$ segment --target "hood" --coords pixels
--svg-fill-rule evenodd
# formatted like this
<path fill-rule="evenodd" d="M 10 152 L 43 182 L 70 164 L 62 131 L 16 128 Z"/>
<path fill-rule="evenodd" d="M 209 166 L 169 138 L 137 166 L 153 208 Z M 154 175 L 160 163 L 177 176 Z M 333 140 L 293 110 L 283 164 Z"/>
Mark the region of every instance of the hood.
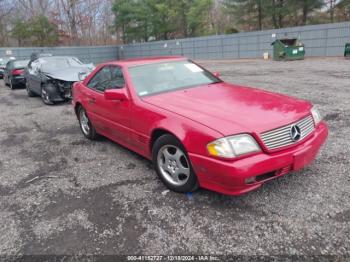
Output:
<path fill-rule="evenodd" d="M 87 74 L 91 72 L 93 68 L 92 69 L 90 65 L 85 65 L 87 66 L 77 67 L 72 67 L 54 70 L 47 70 L 43 71 L 43 74 L 47 75 L 48 77 L 56 79 L 65 81 L 72 82 L 80 81 L 79 76 L 80 73 Z"/>
<path fill-rule="evenodd" d="M 252 88 L 229 84 L 223 82 L 215 84 L 208 85 L 155 95 L 141 98 L 145 102 L 178 114 L 209 127 L 219 132 L 225 136 L 240 133 L 259 133 L 273 129 L 296 121 L 309 114 L 312 106 L 309 102 L 286 96 Z"/>

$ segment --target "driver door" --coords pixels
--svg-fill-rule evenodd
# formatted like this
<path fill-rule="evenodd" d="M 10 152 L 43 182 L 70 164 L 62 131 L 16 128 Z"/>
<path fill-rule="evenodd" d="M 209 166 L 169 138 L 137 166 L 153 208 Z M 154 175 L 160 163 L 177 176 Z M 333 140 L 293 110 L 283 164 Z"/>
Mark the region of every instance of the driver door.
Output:
<path fill-rule="evenodd" d="M 88 82 L 86 91 L 87 103 L 88 104 L 86 108 L 91 117 L 91 119 L 97 130 L 114 140 L 124 143 L 129 143 L 130 137 L 130 99 L 124 79 L 122 69 L 117 66 L 106 65 L 97 72 L 93 78 Z M 107 100 L 104 96 L 104 91 L 107 89 L 119 89 L 123 92 L 125 92 L 127 99 L 120 101 Z"/>

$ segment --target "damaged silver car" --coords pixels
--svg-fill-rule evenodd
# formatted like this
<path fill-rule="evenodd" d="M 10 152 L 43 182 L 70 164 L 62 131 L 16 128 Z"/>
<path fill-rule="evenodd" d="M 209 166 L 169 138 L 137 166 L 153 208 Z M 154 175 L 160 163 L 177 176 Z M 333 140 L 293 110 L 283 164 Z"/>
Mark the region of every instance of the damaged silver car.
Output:
<path fill-rule="evenodd" d="M 45 104 L 51 105 L 57 102 L 65 101 L 71 99 L 72 95 L 71 90 L 73 83 L 82 80 L 83 76 L 89 74 L 94 68 L 94 64 L 85 64 L 75 57 L 67 56 L 49 56 L 45 57 L 34 55 L 33 54 L 26 70 L 25 77 L 26 81 L 25 81 L 27 93 L 29 97 L 40 96 Z"/>

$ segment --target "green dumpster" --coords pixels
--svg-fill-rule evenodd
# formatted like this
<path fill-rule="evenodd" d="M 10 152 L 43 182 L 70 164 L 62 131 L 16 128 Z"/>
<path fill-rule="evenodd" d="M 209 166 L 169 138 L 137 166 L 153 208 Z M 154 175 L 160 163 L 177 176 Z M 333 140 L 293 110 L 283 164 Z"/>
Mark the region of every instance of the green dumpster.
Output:
<path fill-rule="evenodd" d="M 345 57 L 350 58 L 350 43 L 346 43 L 345 47 L 344 56 Z"/>
<path fill-rule="evenodd" d="M 273 59 L 276 60 L 299 60 L 304 59 L 305 53 L 305 48 L 303 44 L 297 39 L 277 39 L 271 44 L 273 47 Z"/>

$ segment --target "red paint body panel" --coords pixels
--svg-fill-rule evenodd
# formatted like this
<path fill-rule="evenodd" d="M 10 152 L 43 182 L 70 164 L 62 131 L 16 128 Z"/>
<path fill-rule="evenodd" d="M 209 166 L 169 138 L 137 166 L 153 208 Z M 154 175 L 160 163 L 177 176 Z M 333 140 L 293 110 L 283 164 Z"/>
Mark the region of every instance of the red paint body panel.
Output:
<path fill-rule="evenodd" d="M 260 187 L 265 181 L 248 185 L 244 182 L 247 178 L 276 171 L 290 166 L 292 170 L 299 170 L 314 160 L 321 146 L 327 137 L 328 133 L 328 129 L 325 123 L 321 122 L 317 127 L 314 133 L 302 144 L 292 149 L 285 150 L 272 154 L 268 154 L 262 153 L 235 161 L 223 161 L 194 154 L 190 154 L 190 158 L 200 182 L 201 187 L 231 195 L 239 195 Z M 278 175 L 273 177 L 275 179 Z"/>
<path fill-rule="evenodd" d="M 199 119 L 202 124 L 213 128 L 225 136 L 240 133 L 258 133 L 291 123 L 300 119 L 308 114 L 312 106 L 309 102 L 304 101 L 278 94 L 252 88 L 234 85 L 223 82 L 221 83 L 187 89 L 143 98 L 144 101 L 195 120 Z"/>
<path fill-rule="evenodd" d="M 183 57 L 158 57 L 154 58 L 138 59 L 110 62 L 100 65 L 82 82 L 75 83 L 73 90 L 73 106 L 80 104 L 86 109 L 87 113 L 97 132 L 151 160 L 151 139 L 153 132 L 160 129 L 171 133 L 181 141 L 187 151 L 201 186 L 215 191 L 233 195 L 242 194 L 258 187 L 268 179 L 261 182 L 247 185 L 245 179 L 251 177 L 275 171 L 291 166 L 292 170 L 300 169 L 311 162 L 326 139 L 328 132 L 327 126 L 323 122 L 318 125 L 313 133 L 304 140 L 291 146 L 272 152 L 268 152 L 259 138 L 259 133 L 292 123 L 310 114 L 310 110 L 312 106 L 309 102 L 257 89 L 229 84 L 224 82 L 216 84 L 195 87 L 141 98 L 137 96 L 128 72 L 128 67 L 138 65 L 167 61 L 185 60 Z M 254 137 L 262 148 L 261 152 L 230 160 L 211 157 L 206 148 L 207 144 L 219 138 L 240 133 L 249 133 Z M 119 101 L 107 100 L 103 94 L 88 88 L 87 83 L 105 65 L 116 65 L 122 68 L 126 84 L 123 90 L 126 99 Z M 285 174 L 282 172 L 275 175 L 271 179 Z"/>

